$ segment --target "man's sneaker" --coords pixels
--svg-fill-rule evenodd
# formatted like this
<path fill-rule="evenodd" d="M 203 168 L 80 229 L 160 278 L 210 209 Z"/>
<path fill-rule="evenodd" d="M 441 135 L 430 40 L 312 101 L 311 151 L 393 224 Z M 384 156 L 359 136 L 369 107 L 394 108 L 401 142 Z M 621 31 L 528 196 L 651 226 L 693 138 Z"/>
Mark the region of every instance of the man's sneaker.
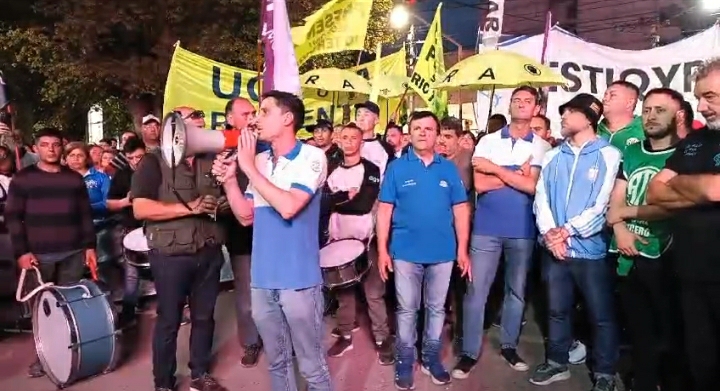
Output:
<path fill-rule="evenodd" d="M 532 384 L 544 386 L 560 381 L 569 379 L 571 375 L 566 365 L 551 364 L 546 362 L 538 365 L 529 380 Z"/>
<path fill-rule="evenodd" d="M 404 360 L 398 357 L 395 367 L 395 375 L 394 382 L 396 389 L 401 390 L 411 390 L 415 388 L 414 383 L 414 362 L 412 359 Z"/>
<path fill-rule="evenodd" d="M 505 348 L 501 350 L 500 355 L 514 370 L 524 372 L 529 370 L 529 366 L 517 353 L 516 349 L 509 348 Z"/>
<path fill-rule="evenodd" d="M 37 378 L 45 376 L 45 373 L 39 360 L 36 360 L 28 369 L 28 377 L 33 378 Z"/>
<path fill-rule="evenodd" d="M 576 365 L 583 364 L 586 360 L 587 350 L 585 345 L 581 342 L 577 340 L 574 340 L 570 348 L 569 353 L 569 364 Z"/>
<path fill-rule="evenodd" d="M 432 382 L 437 385 L 445 385 L 451 383 L 451 377 L 447 370 L 444 367 L 440 361 L 434 361 L 430 363 L 423 363 L 421 367 L 421 372 L 431 377 Z"/>
<path fill-rule="evenodd" d="M 344 337 L 342 338 L 338 338 L 334 344 L 329 348 L 327 353 L 329 357 L 341 357 L 345 353 L 353 349 L 352 337 Z"/>
<path fill-rule="evenodd" d="M 199 378 L 191 380 L 190 387 L 190 391 L 229 391 L 217 382 L 218 381 L 208 374 L 205 374 Z"/>
<path fill-rule="evenodd" d="M 339 338 L 343 335 L 342 334 L 340 330 L 339 327 L 334 327 L 331 332 L 331 336 L 335 338 Z M 351 332 L 357 332 L 359 329 L 360 328 L 358 322 L 354 322 L 353 325 Z"/>
<path fill-rule="evenodd" d="M 595 382 L 595 383 L 591 391 L 615 391 L 615 386 L 614 380 L 612 377 L 602 376 L 597 376 Z"/>
<path fill-rule="evenodd" d="M 455 366 L 452 371 L 452 377 L 456 379 L 468 379 L 469 373 L 477 363 L 477 360 L 465 355 L 462 355 L 459 360 Z"/>
<path fill-rule="evenodd" d="M 262 344 L 253 344 L 245 347 L 243 356 L 241 359 L 241 366 L 245 368 L 251 368 L 256 366 L 259 360 L 260 355 L 262 351 Z"/>
<path fill-rule="evenodd" d="M 394 364 L 395 360 L 395 355 L 392 339 L 389 337 L 383 341 L 376 344 L 377 348 L 378 360 L 381 365 L 386 366 Z"/>

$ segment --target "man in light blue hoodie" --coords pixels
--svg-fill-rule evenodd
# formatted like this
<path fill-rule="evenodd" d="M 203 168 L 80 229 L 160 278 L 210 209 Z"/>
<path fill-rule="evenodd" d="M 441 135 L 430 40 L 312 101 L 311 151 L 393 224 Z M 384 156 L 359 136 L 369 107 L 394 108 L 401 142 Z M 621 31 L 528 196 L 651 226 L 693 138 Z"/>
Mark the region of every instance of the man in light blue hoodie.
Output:
<path fill-rule="evenodd" d="M 597 126 L 603 111 L 602 102 L 588 94 L 580 94 L 560 107 L 565 142 L 545 155 L 536 190 L 534 208 L 541 243 L 546 249 L 543 260 L 544 274 L 548 284 L 549 316 L 549 339 L 546 362 L 537 367 L 530 380 L 535 385 L 546 385 L 569 378 L 568 354 L 572 341 L 572 313 L 575 287 L 583 294 L 594 328 L 594 391 L 614 391 L 614 376 L 618 353 L 618 341 L 613 300 L 613 270 L 607 262 L 608 236 L 605 230 L 606 220 L 605 215 L 621 159 L 621 152 L 597 135 Z"/>

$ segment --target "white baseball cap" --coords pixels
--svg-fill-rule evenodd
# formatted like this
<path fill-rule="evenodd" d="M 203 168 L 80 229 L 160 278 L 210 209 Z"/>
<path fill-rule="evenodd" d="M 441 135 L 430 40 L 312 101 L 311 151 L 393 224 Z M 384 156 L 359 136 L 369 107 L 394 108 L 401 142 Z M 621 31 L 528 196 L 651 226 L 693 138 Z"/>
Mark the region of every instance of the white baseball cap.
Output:
<path fill-rule="evenodd" d="M 145 115 L 142 119 L 142 124 L 144 125 L 148 123 L 153 121 L 158 123 L 159 124 L 160 124 L 160 120 L 155 116 L 151 114 L 147 114 L 149 115 Z"/>

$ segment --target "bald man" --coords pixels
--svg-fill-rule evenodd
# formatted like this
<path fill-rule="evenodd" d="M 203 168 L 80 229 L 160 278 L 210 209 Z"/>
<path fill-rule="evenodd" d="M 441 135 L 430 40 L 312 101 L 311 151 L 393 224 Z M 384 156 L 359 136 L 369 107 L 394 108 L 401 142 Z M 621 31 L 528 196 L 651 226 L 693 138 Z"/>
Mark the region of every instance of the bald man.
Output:
<path fill-rule="evenodd" d="M 204 111 L 195 109 L 195 108 L 187 106 L 178 106 L 173 111 L 181 115 L 185 123 L 190 124 L 196 127 L 201 128 L 205 128 L 206 125 L 205 120 L 205 115 Z"/>

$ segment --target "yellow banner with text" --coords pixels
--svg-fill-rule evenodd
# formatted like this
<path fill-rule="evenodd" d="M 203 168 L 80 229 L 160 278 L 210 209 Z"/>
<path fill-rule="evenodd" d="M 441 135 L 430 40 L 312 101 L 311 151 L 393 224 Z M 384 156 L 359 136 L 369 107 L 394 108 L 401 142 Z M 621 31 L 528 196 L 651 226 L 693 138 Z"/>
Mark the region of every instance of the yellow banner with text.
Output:
<path fill-rule="evenodd" d="M 174 52 L 165 88 L 163 113 L 167 113 L 177 106 L 187 106 L 206 112 L 206 127 L 213 129 L 221 128 L 225 122 L 224 108 L 228 100 L 237 97 L 245 97 L 257 106 L 260 96 L 257 72 L 230 66 L 204 57 L 184 49 L 177 45 Z M 306 125 L 312 124 L 319 119 L 326 119 L 338 124 L 343 123 L 343 118 L 348 116 L 347 106 L 367 100 L 367 95 L 351 94 L 334 95 L 326 90 L 303 90 L 303 99 L 306 110 L 305 121 Z M 385 74 L 405 75 L 405 55 L 404 50 L 382 57 L 379 71 Z M 400 102 L 400 98 L 390 99 L 380 98 L 381 117 L 379 127 L 383 129 L 389 118 L 396 110 Z M 377 71 L 373 61 L 350 69 L 370 80 Z M 308 137 L 308 133 L 302 132 L 298 137 Z"/>

